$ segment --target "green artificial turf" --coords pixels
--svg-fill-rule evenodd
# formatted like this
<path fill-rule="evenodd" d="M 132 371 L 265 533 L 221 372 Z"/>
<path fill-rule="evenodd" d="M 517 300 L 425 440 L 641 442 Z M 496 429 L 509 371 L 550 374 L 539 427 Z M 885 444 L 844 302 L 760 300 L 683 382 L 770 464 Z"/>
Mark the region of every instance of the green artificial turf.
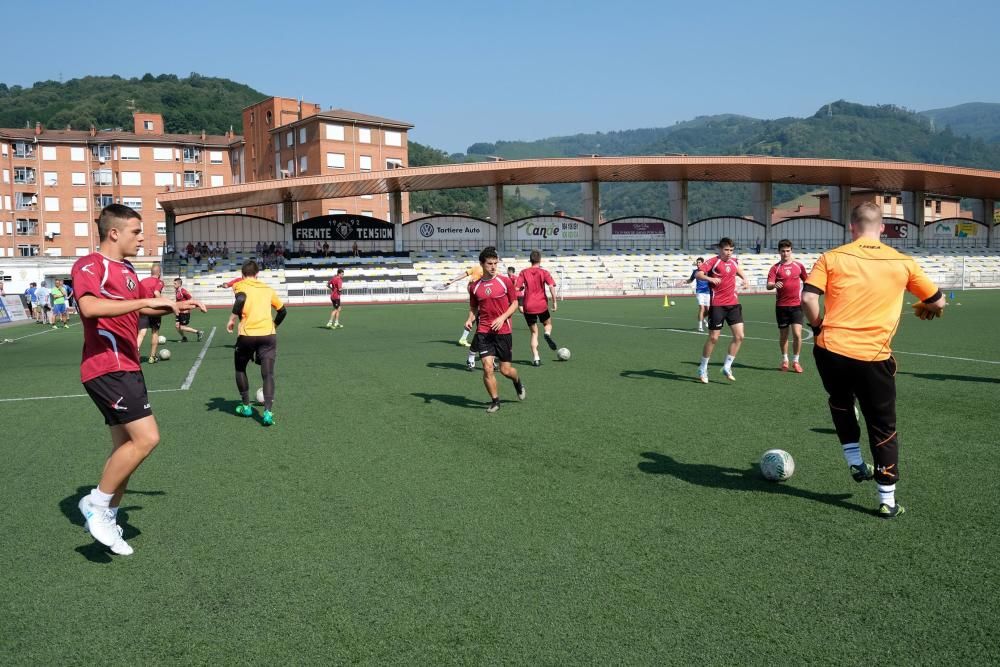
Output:
<path fill-rule="evenodd" d="M 0 331 L 17 342 L 0 346 L 0 398 L 57 397 L 0 403 L 0 496 L 5 510 L 0 543 L 0 663 L 13 665 L 254 663 L 803 664 L 996 664 L 997 648 L 998 442 L 994 421 L 1000 380 L 995 334 L 1000 293 L 966 292 L 940 321 L 920 322 L 906 311 L 897 341 L 902 518 L 887 522 L 874 517 L 875 486 L 850 480 L 807 343 L 800 375 L 779 372 L 772 297 L 744 297 L 747 339 L 734 367 L 735 385 L 718 374 L 726 340 L 715 350 L 709 386 L 695 382 L 703 337 L 696 333 L 693 298 L 664 311 L 661 299 L 564 301 L 555 314 L 555 339 L 574 353 L 562 363 L 542 343 L 542 367 L 530 367 L 526 327 L 517 320 L 514 358 L 528 393 L 519 403 L 508 380 L 500 380 L 501 411 L 488 416 L 481 374 L 465 371 L 465 349 L 456 345 L 466 313 L 462 304 L 344 306 L 342 330 L 326 330 L 327 309 L 293 307 L 279 334 L 274 428 L 232 414 L 237 400 L 225 310 L 194 315 L 194 326 L 217 329 L 189 390 L 180 390 L 204 344 L 168 342 L 173 359 L 144 369 L 163 442 L 133 477 L 121 516 L 134 556 L 114 557 L 84 534 L 75 503 L 96 482 L 110 445 L 106 426 L 79 383 L 80 327 L 43 333 L 32 323 Z M 784 484 L 765 482 L 755 468 L 761 452 L 776 446 L 795 456 L 796 474 Z"/>

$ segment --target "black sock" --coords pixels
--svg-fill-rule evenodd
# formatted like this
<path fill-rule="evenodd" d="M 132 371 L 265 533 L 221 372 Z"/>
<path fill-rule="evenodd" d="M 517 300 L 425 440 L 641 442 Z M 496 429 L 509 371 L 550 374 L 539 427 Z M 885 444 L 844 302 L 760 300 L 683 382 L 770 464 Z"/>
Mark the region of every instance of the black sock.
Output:
<path fill-rule="evenodd" d="M 515 390 L 519 393 L 521 392 L 522 386 L 521 381 L 518 379 L 514 380 L 512 380 Z"/>

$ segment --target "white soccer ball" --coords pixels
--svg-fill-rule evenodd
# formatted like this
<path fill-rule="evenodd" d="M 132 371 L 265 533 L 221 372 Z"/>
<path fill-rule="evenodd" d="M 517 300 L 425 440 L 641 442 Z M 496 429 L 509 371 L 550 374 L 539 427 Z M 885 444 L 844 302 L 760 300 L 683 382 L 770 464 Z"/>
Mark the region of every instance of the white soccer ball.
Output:
<path fill-rule="evenodd" d="M 786 480 L 792 476 L 795 467 L 793 458 L 788 452 L 780 449 L 769 449 L 762 455 L 759 466 L 763 477 L 772 481 L 781 481 Z"/>
<path fill-rule="evenodd" d="M 159 337 L 158 335 L 158 344 L 164 344 L 168 341 L 167 340 L 165 336 L 160 335 Z"/>
<path fill-rule="evenodd" d="M 566 361 L 571 358 L 571 353 L 568 348 L 562 347 L 557 350 L 557 357 L 561 360 Z"/>
<path fill-rule="evenodd" d="M 265 400 L 263 388 L 259 388 L 256 393 L 256 402 L 259 404 L 264 404 Z"/>
<path fill-rule="evenodd" d="M 171 356 L 171 353 L 169 349 L 163 348 L 158 351 L 158 357 L 162 360 L 169 360 Z"/>
<path fill-rule="evenodd" d="M 670 301 L 670 305 L 672 306 L 676 306 L 676 302 L 674 301 Z"/>

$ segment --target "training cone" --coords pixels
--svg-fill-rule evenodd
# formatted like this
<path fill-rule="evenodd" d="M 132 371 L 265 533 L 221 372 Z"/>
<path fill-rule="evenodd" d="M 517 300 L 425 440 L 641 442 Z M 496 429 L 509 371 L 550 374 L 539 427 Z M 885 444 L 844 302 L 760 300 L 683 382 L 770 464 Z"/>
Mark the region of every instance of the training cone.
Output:
<path fill-rule="evenodd" d="M 670 306 L 670 299 L 668 294 L 664 298 L 663 308 L 669 308 Z"/>

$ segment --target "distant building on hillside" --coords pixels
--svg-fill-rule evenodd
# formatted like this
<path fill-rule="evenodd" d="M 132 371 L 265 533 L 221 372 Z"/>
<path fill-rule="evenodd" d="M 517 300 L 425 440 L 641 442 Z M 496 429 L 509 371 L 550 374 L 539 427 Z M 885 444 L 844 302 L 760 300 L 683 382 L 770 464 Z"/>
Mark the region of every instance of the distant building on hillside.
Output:
<path fill-rule="evenodd" d="M 898 191 L 888 192 L 865 189 L 852 190 L 850 208 L 865 202 L 870 202 L 874 203 L 882 208 L 883 217 L 905 219 L 902 193 Z M 949 218 L 972 218 L 971 212 L 962 210 L 960 206 L 960 198 L 950 196 L 934 194 L 927 194 L 924 203 L 924 221 L 929 222 Z M 819 200 L 819 215 L 826 217 L 831 217 L 830 195 L 826 192 L 821 192 L 816 195 Z"/>

